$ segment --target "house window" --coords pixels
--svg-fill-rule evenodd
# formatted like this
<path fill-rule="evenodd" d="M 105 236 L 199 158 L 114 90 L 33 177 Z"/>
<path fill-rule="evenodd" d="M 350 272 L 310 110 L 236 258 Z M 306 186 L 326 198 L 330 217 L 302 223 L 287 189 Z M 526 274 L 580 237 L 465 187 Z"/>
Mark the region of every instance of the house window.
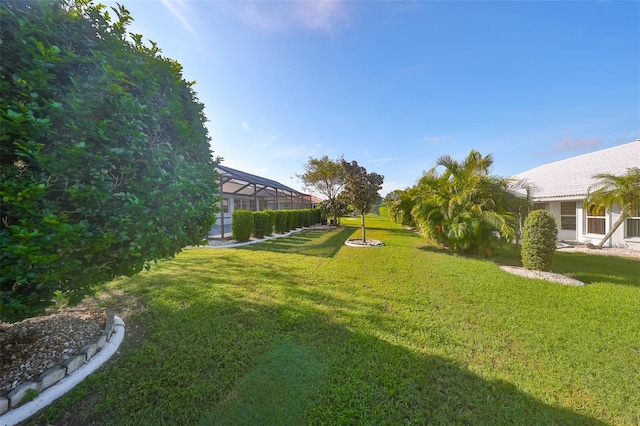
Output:
<path fill-rule="evenodd" d="M 229 213 L 229 199 L 225 197 L 223 198 L 222 199 L 222 212 L 225 213 Z"/>
<path fill-rule="evenodd" d="M 626 218 L 626 236 L 627 238 L 636 237 L 640 237 L 640 217 L 634 217 L 630 218 Z"/>
<path fill-rule="evenodd" d="M 592 205 L 587 208 L 587 233 L 594 234 L 605 234 L 605 211 L 603 208 L 599 208 L 593 205 Z"/>
<path fill-rule="evenodd" d="M 626 219 L 625 224 L 625 230 L 626 238 L 636 237 L 640 237 L 640 202 L 636 206 L 635 211 L 632 216 Z"/>
<path fill-rule="evenodd" d="M 546 208 L 546 203 L 534 203 L 533 208 L 533 210 L 545 210 Z"/>
<path fill-rule="evenodd" d="M 561 202 L 560 228 L 563 230 L 576 230 L 576 202 Z"/>

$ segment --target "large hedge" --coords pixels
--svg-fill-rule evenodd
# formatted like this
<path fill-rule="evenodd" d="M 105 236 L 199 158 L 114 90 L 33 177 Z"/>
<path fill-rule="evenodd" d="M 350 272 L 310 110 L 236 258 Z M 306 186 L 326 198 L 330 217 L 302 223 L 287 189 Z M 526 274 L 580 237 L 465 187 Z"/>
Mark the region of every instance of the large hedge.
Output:
<path fill-rule="evenodd" d="M 288 217 L 287 211 L 283 210 L 278 210 L 276 211 L 275 212 L 275 232 L 279 234 L 282 234 L 288 231 L 287 229 L 287 225 Z"/>
<path fill-rule="evenodd" d="M 271 235 L 273 228 L 270 221 L 269 213 L 265 211 L 254 211 L 253 214 L 254 225 L 252 234 L 254 237 L 259 239 L 264 238 L 265 235 Z M 271 231 L 269 228 L 271 224 Z"/>
<path fill-rule="evenodd" d="M 535 210 L 529 214 L 524 223 L 522 237 L 522 245 L 521 249 L 522 263 L 526 269 L 535 270 L 549 271 L 551 268 L 556 247 L 558 230 L 557 223 L 553 215 L 549 212 L 545 210 Z"/>
<path fill-rule="evenodd" d="M 191 83 L 184 81 L 179 63 L 161 56 L 157 46 L 145 47 L 136 34 L 131 42 L 124 40 L 130 16 L 122 6 L 117 12 L 118 21 L 109 20 L 105 8 L 88 2 L 3 0 L 0 4 L 1 111 L 0 186 L 2 199 L 0 232 L 2 275 L 0 279 L 0 320 L 12 321 L 44 312 L 56 293 L 76 302 L 96 285 L 119 275 L 133 275 L 153 261 L 172 256 L 187 245 L 199 243 L 211 227 L 217 207 L 215 167 L 201 103 L 197 99 Z"/>
<path fill-rule="evenodd" d="M 235 210 L 232 215 L 232 222 L 231 226 L 232 230 L 232 237 L 239 242 L 246 242 L 250 240 L 250 238 L 254 231 L 254 215 L 252 211 L 244 210 Z"/>

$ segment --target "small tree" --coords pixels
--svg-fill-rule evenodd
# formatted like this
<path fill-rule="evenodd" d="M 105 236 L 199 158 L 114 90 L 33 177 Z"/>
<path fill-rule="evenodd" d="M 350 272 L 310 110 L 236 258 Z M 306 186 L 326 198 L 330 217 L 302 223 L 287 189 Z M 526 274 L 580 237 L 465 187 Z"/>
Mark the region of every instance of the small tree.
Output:
<path fill-rule="evenodd" d="M 339 204 L 337 199 L 345 184 L 345 171 L 341 163 L 342 159 L 332 160 L 326 155 L 320 158 L 315 158 L 309 157 L 308 161 L 303 167 L 305 171 L 302 175 L 297 175 L 302 181 L 305 189 L 313 191 L 323 196 L 326 200 L 324 205 L 337 223 L 340 216 L 339 211 Z"/>
<path fill-rule="evenodd" d="M 593 177 L 600 180 L 588 190 L 590 191 L 582 204 L 586 207 L 593 205 L 599 208 L 610 210 L 614 204 L 618 205 L 621 211 L 621 215 L 597 246 L 600 250 L 605 243 L 613 234 L 624 221 L 624 220 L 640 210 L 640 168 L 635 167 L 627 170 L 626 174 L 619 176 L 608 174 L 598 174 Z"/>
<path fill-rule="evenodd" d="M 556 221 L 553 215 L 545 210 L 535 210 L 529 214 L 524 223 L 522 238 L 522 246 L 521 253 L 523 266 L 527 269 L 549 271 L 551 268 L 556 247 L 558 229 Z"/>
<path fill-rule="evenodd" d="M 365 214 L 369 212 L 379 196 L 378 192 L 381 188 L 385 177 L 374 172 L 370 173 L 363 167 L 358 165 L 357 161 L 347 162 L 342 159 L 342 165 L 345 170 L 346 182 L 343 196 L 355 209 L 361 216 L 362 241 L 366 242 Z"/>

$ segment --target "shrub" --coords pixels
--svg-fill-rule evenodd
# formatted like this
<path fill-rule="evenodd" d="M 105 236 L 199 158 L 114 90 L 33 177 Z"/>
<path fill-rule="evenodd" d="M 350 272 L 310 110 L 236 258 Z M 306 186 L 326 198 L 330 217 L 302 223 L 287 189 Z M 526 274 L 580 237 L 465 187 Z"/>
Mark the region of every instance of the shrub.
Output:
<path fill-rule="evenodd" d="M 260 239 L 264 237 L 267 233 L 269 224 L 269 216 L 267 212 L 261 211 L 253 212 L 254 227 L 253 232 L 253 236 Z"/>
<path fill-rule="evenodd" d="M 553 261 L 553 257 L 556 247 L 557 233 L 558 233 L 556 220 L 552 214 L 545 210 L 535 210 L 529 214 L 524 223 L 522 238 L 522 248 L 521 252 L 523 265 L 526 269 L 535 270 L 542 270 L 546 271 L 550 270 Z"/>
<path fill-rule="evenodd" d="M 292 210 L 293 216 L 292 222 L 291 229 L 295 229 L 300 227 L 301 210 Z"/>
<path fill-rule="evenodd" d="M 245 210 L 235 210 L 232 215 L 232 234 L 233 238 L 240 242 L 244 242 L 249 241 L 254 229 L 254 217 L 253 212 Z"/>
<path fill-rule="evenodd" d="M 302 223 L 304 227 L 312 226 L 311 225 L 311 219 L 312 221 L 311 210 L 309 209 L 304 209 L 302 212 L 302 218 L 303 216 Z"/>
<path fill-rule="evenodd" d="M 0 278 L 0 321 L 13 321 L 43 313 L 57 294 L 74 304 L 100 284 L 120 275 L 130 276 L 150 266 L 150 262 L 176 255 L 184 246 L 201 243 L 214 221 L 219 191 L 202 106 L 197 99 L 191 83 L 184 81 L 179 63 L 161 56 L 157 46 L 145 47 L 139 35 L 132 35 L 134 42 L 128 42 L 127 24 L 132 20 L 125 8 L 118 9 L 116 23 L 109 20 L 101 7 L 85 1 L 31 1 L 7 0 L 0 2 L 1 113 L 0 190 L 2 197 L 0 233 L 2 274 Z"/>
<path fill-rule="evenodd" d="M 288 216 L 286 211 L 284 210 L 277 210 L 279 211 L 275 211 L 275 232 L 279 234 L 281 234 L 286 233 Z"/>
<path fill-rule="evenodd" d="M 295 216 L 293 211 L 291 210 L 286 210 L 287 218 L 285 232 L 288 232 L 292 230 L 293 229 Z"/>
<path fill-rule="evenodd" d="M 272 210 L 265 210 L 264 213 L 266 213 L 268 217 L 268 221 L 266 226 L 264 236 L 268 236 L 272 235 L 274 231 L 275 225 L 276 212 Z"/>

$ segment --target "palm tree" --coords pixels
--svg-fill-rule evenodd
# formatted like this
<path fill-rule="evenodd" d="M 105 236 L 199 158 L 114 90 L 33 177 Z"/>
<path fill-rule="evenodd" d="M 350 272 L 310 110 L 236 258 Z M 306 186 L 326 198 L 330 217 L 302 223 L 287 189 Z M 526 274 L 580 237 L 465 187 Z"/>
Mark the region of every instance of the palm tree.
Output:
<path fill-rule="evenodd" d="M 417 185 L 417 201 L 412 213 L 422 231 L 436 241 L 449 247 L 458 252 L 489 252 L 496 239 L 496 231 L 500 238 L 511 240 L 515 234 L 516 224 L 516 216 L 507 210 L 515 195 L 508 191 L 509 181 L 501 177 L 489 175 L 489 169 L 493 162 L 491 154 L 484 156 L 473 149 L 462 163 L 444 155 L 438 159 L 435 167 L 424 174 Z M 437 171 L 438 166 L 445 169 L 441 172 Z"/>
<path fill-rule="evenodd" d="M 395 190 L 396 195 L 395 199 L 389 203 L 389 211 L 393 217 L 394 221 L 403 225 L 412 227 L 416 225 L 411 212 L 416 203 L 416 186 L 407 188 L 404 190 Z"/>
<path fill-rule="evenodd" d="M 599 181 L 590 187 L 587 196 L 583 202 L 584 207 L 593 206 L 605 209 L 610 210 L 614 204 L 618 205 L 621 211 L 620 217 L 618 219 L 597 246 L 598 250 L 602 248 L 604 244 L 627 218 L 640 210 L 640 167 L 628 168 L 626 173 L 620 176 L 605 173 L 593 175 Z"/>

